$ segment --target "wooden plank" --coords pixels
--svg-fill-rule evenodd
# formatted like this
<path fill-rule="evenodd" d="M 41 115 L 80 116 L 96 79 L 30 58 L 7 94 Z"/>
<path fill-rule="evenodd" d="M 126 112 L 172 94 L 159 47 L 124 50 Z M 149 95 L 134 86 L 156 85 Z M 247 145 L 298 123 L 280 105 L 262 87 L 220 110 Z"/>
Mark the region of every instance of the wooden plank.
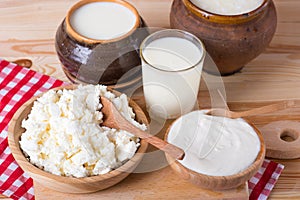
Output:
<path fill-rule="evenodd" d="M 234 190 L 220 191 L 214 191 L 202 189 L 182 180 L 175 174 L 169 166 L 165 168 L 151 173 L 139 174 L 132 174 L 118 184 L 105 190 L 89 194 L 65 194 L 48 189 L 35 182 L 34 182 L 36 198 L 38 199 L 49 200 L 54 199 L 61 200 L 59 199 L 71 198 L 83 200 L 92 200 L 100 198 L 104 200 L 117 199 L 129 200 L 134 199 L 187 199 L 185 198 L 194 199 L 248 199 L 248 192 L 246 184 Z"/>
<path fill-rule="evenodd" d="M 207 190 L 196 186 L 184 180 L 175 173 L 168 164 L 166 160 L 163 152 L 150 145 L 148 149 L 148 153 L 145 154 L 143 159 L 134 173 L 130 174 L 127 178 L 120 183 L 112 187 L 105 190 L 90 194 L 67 194 L 68 198 L 74 198 L 83 200 L 88 199 L 98 199 L 101 195 L 101 199 L 110 199 L 114 198 L 127 199 L 183 199 L 187 198 L 194 199 L 248 199 L 248 188 L 246 184 L 242 185 L 236 189 L 220 191 Z M 66 195 L 49 189 L 36 182 L 35 183 L 35 193 L 38 200 L 40 198 L 45 200 L 54 198 L 58 200 L 64 199 Z M 155 135 L 163 139 L 166 129 L 169 127 L 173 120 L 168 120 L 157 134 Z M 145 110 L 145 104 L 142 96 L 135 96 L 136 102 L 139 102 L 141 107 Z M 155 129 L 160 126 L 152 123 L 150 130 Z M 51 193 L 51 196 L 46 195 Z"/>

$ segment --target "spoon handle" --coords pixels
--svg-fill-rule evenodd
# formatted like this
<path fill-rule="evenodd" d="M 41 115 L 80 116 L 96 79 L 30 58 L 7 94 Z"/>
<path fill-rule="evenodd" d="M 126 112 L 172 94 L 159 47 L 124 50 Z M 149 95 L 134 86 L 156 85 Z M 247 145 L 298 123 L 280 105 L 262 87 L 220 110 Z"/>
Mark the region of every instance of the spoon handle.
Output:
<path fill-rule="evenodd" d="M 183 159 L 185 154 L 183 150 L 182 149 L 167 142 L 159 138 L 145 132 L 146 133 L 142 133 L 144 134 L 139 137 L 142 138 L 146 141 L 154 146 L 170 155 L 172 157 L 178 160 L 182 160 Z"/>
<path fill-rule="evenodd" d="M 261 114 L 264 114 L 277 111 L 280 110 L 286 109 L 294 106 L 298 103 L 300 103 L 300 100 L 285 100 L 278 103 L 272 104 L 266 106 L 258 107 L 260 108 L 255 108 L 250 110 L 238 112 L 235 112 L 231 113 L 232 117 L 230 118 L 237 118 L 244 117 Z"/>
<path fill-rule="evenodd" d="M 147 132 L 140 129 L 135 126 L 122 116 L 122 115 L 117 109 L 111 101 L 106 98 L 101 96 L 101 102 L 102 106 L 103 106 L 101 110 L 104 115 L 104 119 L 102 123 L 102 125 L 113 128 L 124 130 L 135 135 L 136 136 L 143 139 L 147 142 L 160 149 L 167 153 L 174 158 L 180 160 L 182 160 L 185 154 L 183 150 L 182 149 L 163 140 L 150 134 Z"/>
<path fill-rule="evenodd" d="M 163 140 L 146 132 L 141 130 L 133 125 L 128 123 L 127 124 L 123 123 L 119 125 L 120 129 L 130 132 L 134 132 L 135 135 L 140 138 L 145 140 L 147 142 L 154 146 L 170 155 L 172 157 L 178 160 L 182 160 L 183 159 L 185 154 L 183 150 L 182 149 Z"/>
<path fill-rule="evenodd" d="M 211 109 L 206 113 L 207 115 L 218 116 L 226 117 L 234 119 L 244 117 L 262 114 L 264 114 L 277 111 L 286 109 L 294 106 L 298 104 L 300 105 L 300 100 L 283 100 L 283 101 L 265 106 L 244 111 L 239 111 L 237 112 L 224 109 L 220 109 L 216 108 L 217 109 Z"/>
<path fill-rule="evenodd" d="M 28 68 L 30 68 L 32 65 L 33 64 L 31 60 L 29 59 L 20 59 L 12 61 L 11 62 L 23 67 Z"/>

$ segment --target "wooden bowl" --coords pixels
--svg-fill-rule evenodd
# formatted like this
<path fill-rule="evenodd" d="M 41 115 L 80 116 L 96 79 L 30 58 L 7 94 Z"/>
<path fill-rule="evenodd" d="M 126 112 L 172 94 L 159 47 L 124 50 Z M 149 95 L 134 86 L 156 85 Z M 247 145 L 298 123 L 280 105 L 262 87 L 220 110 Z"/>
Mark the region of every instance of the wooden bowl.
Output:
<path fill-rule="evenodd" d="M 207 51 L 219 69 L 209 66 L 204 66 L 204 71 L 214 74 L 229 75 L 239 71 L 248 63 L 262 53 L 269 44 L 275 32 L 277 24 L 277 18 L 275 6 L 272 0 L 264 0 L 261 6 L 250 12 L 238 15 L 223 15 L 215 14 L 199 8 L 193 4 L 190 0 L 174 0 L 172 6 L 170 14 L 170 25 L 172 28 L 181 29 L 190 32 L 198 37 L 204 44 Z"/>
<path fill-rule="evenodd" d="M 213 176 L 199 173 L 189 169 L 184 166 L 179 162 L 175 160 L 166 154 L 167 161 L 168 161 L 171 167 L 181 178 L 186 180 L 200 187 L 213 190 L 224 190 L 229 189 L 236 188 L 241 185 L 246 183 L 259 169 L 264 161 L 265 155 L 265 146 L 262 134 L 254 125 L 246 121 L 250 125 L 251 125 L 257 134 L 259 138 L 260 142 L 260 150 L 255 160 L 249 167 L 242 171 L 236 174 L 227 176 Z M 164 138 L 166 141 L 170 130 L 171 125 L 168 129 Z"/>
<path fill-rule="evenodd" d="M 106 174 L 87 177 L 80 178 L 61 176 L 55 175 L 45 171 L 37 167 L 30 163 L 24 155 L 21 149 L 19 144 L 20 138 L 25 129 L 22 128 L 21 125 L 22 120 L 26 118 L 30 112 L 34 101 L 39 97 L 33 97 L 19 108 L 17 112 L 14 115 L 9 125 L 8 132 L 8 140 L 9 146 L 13 155 L 15 159 L 22 169 L 30 175 L 33 179 L 33 180 L 46 187 L 60 192 L 71 193 L 88 193 L 97 191 L 105 189 L 114 185 L 121 181 L 125 178 L 134 170 L 141 160 L 143 156 L 146 151 L 148 144 L 143 140 L 140 141 L 140 145 L 137 151 L 133 157 L 122 166 Z M 134 101 L 130 100 L 129 103 L 133 109 L 136 114 L 136 120 L 147 125 L 149 124 L 147 118 L 142 110 Z M 67 86 L 65 87 L 60 87 L 54 89 L 56 90 L 66 88 L 70 89 L 77 86 Z"/>

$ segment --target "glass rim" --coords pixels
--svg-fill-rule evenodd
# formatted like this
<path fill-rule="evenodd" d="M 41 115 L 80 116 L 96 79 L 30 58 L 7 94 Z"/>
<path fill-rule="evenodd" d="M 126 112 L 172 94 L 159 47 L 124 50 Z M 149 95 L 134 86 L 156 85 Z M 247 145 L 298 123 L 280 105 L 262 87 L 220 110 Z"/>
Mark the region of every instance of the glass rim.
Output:
<path fill-rule="evenodd" d="M 203 61 L 206 54 L 206 50 L 204 45 L 202 41 L 197 37 L 191 33 L 188 32 L 183 30 L 177 29 L 164 29 L 155 32 L 147 36 L 142 42 L 140 46 L 140 56 L 143 61 L 145 61 L 146 64 L 155 69 L 160 71 L 167 72 L 182 72 L 187 71 L 196 67 L 197 66 Z M 201 47 L 201 56 L 199 60 L 196 63 L 178 70 L 172 70 L 162 69 L 155 66 L 148 61 L 143 55 L 143 51 L 147 46 L 146 47 L 146 42 L 153 37 L 162 33 L 166 33 L 167 32 L 171 32 L 175 33 L 175 32 L 179 33 L 183 35 L 186 35 L 198 42 L 198 44 L 194 44 L 196 43 L 190 39 L 186 37 L 170 36 L 165 36 L 168 37 L 176 37 L 188 40 L 191 42 L 200 49 L 199 46 Z M 159 37 L 158 39 L 161 38 L 165 38 L 163 37 Z"/>

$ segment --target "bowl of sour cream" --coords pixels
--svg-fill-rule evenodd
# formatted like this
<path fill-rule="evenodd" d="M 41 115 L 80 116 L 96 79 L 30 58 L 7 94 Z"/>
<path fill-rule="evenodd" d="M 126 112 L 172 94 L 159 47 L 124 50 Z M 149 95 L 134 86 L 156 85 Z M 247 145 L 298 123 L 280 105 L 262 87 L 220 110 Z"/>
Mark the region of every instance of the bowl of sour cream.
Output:
<path fill-rule="evenodd" d="M 169 128 L 165 136 L 165 140 L 181 148 L 185 151 L 185 156 L 183 160 L 175 160 L 166 155 L 168 161 L 174 171 L 184 179 L 194 184 L 204 188 L 218 190 L 234 188 L 244 183 L 252 177 L 257 172 L 263 161 L 265 156 L 265 146 L 262 135 L 256 127 L 242 118 L 236 119 L 206 115 L 206 110 L 199 110 L 184 115 L 176 120 Z"/>

